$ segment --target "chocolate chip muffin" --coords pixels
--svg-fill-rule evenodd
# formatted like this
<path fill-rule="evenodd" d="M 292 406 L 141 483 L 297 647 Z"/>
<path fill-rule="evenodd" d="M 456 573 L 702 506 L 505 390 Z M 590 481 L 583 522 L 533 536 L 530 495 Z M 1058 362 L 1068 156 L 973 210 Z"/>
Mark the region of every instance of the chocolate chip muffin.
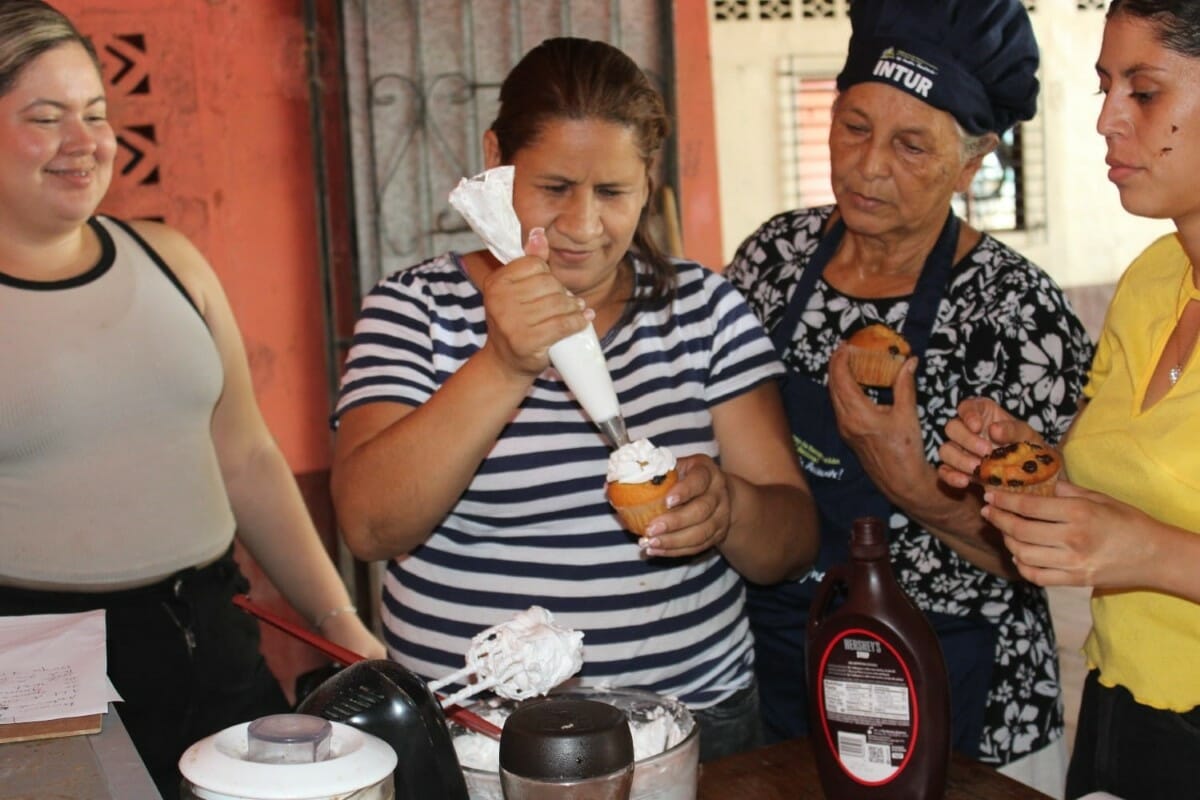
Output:
<path fill-rule="evenodd" d="M 857 382 L 865 386 L 890 387 L 911 352 L 911 347 L 903 336 L 885 325 L 876 323 L 856 331 L 847 341 L 849 349 L 849 366 Z"/>
<path fill-rule="evenodd" d="M 974 472 L 975 477 L 987 488 L 1049 496 L 1053 494 L 1061 464 L 1060 456 L 1055 450 L 1040 444 L 1029 442 L 1020 442 L 998 447 L 982 460 Z"/>

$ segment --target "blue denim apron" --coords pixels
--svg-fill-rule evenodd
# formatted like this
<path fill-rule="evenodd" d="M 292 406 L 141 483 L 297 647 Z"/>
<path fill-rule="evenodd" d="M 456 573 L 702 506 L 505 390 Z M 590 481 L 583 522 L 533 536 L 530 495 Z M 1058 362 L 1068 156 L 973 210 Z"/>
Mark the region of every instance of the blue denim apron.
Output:
<path fill-rule="evenodd" d="M 767 737 L 770 742 L 808 734 L 808 708 L 805 675 L 805 627 L 812 598 L 828 567 L 849 560 L 849 537 L 852 520 L 866 515 L 889 519 L 892 508 L 838 432 L 836 417 L 826 384 L 789 371 L 781 384 L 784 402 L 799 459 L 817 503 L 821 533 L 820 549 L 812 572 L 802 580 L 768 586 L 748 586 L 748 608 L 755 639 L 756 665 Z M 986 620 L 927 613 L 941 641 L 951 682 L 954 749 L 969 755 L 977 755 L 994 656 L 995 630 Z M 901 331 L 917 357 L 924 355 L 940 303 L 953 270 L 960 225 L 954 214 L 950 213 L 917 281 Z M 819 278 L 837 250 L 846 229 L 840 218 L 827 230 L 803 272 L 781 322 L 770 334 L 781 357 L 787 350 Z M 877 391 L 876 402 L 891 403 L 891 388 Z"/>

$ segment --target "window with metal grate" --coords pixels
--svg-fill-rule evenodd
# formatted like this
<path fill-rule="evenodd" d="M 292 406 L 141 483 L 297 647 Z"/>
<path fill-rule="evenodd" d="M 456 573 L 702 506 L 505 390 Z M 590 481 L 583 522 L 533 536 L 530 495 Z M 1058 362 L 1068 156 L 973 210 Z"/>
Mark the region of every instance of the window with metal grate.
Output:
<path fill-rule="evenodd" d="M 992 231 L 1025 231 L 1043 228 L 1046 220 L 1046 201 L 1043 135 L 1041 117 L 1036 118 L 1005 133 L 999 148 L 987 156 L 969 191 L 955 197 L 953 202 L 956 212 L 977 229 Z M 782 58 L 778 71 L 781 130 L 779 161 L 783 176 L 784 203 L 789 207 L 806 207 L 833 203 L 829 177 L 828 137 L 830 122 L 830 108 L 836 92 L 835 76 L 806 74 L 796 57 Z"/>

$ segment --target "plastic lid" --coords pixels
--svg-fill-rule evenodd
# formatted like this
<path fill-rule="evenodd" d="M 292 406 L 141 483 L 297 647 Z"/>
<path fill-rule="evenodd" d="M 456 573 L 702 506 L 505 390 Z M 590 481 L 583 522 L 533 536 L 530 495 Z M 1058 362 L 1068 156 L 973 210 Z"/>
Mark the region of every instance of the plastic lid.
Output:
<path fill-rule="evenodd" d="M 332 725 L 328 720 L 307 714 L 278 714 L 260 718 L 249 724 L 247 731 L 249 760 L 261 763 L 277 763 L 296 764 L 323 761 L 329 757 L 332 734 Z"/>
<path fill-rule="evenodd" d="M 249 800 L 313 800 L 338 797 L 391 780 L 398 759 L 391 746 L 379 738 L 342 723 L 320 720 L 331 727 L 327 759 L 307 763 L 268 763 L 251 760 L 249 722 L 236 725 L 192 744 L 180 759 L 179 768 L 195 795 L 202 798 Z"/>
<path fill-rule="evenodd" d="M 626 713 L 606 703 L 586 699 L 549 697 L 524 703 L 513 712 L 504 724 L 500 744 L 500 768 L 510 773 L 531 779 L 558 782 L 575 781 L 612 774 L 633 764 L 633 746 Z"/>

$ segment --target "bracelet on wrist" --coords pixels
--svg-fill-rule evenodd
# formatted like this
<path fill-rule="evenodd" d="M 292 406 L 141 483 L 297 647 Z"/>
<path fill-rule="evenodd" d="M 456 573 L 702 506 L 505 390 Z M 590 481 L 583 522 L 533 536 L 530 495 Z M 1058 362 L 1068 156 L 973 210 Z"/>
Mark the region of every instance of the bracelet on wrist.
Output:
<path fill-rule="evenodd" d="M 317 631 L 321 631 L 323 627 L 327 622 L 336 617 L 343 614 L 353 614 L 357 612 L 356 606 L 347 603 L 346 605 L 330 609 L 323 613 L 314 621 L 313 626 Z"/>

